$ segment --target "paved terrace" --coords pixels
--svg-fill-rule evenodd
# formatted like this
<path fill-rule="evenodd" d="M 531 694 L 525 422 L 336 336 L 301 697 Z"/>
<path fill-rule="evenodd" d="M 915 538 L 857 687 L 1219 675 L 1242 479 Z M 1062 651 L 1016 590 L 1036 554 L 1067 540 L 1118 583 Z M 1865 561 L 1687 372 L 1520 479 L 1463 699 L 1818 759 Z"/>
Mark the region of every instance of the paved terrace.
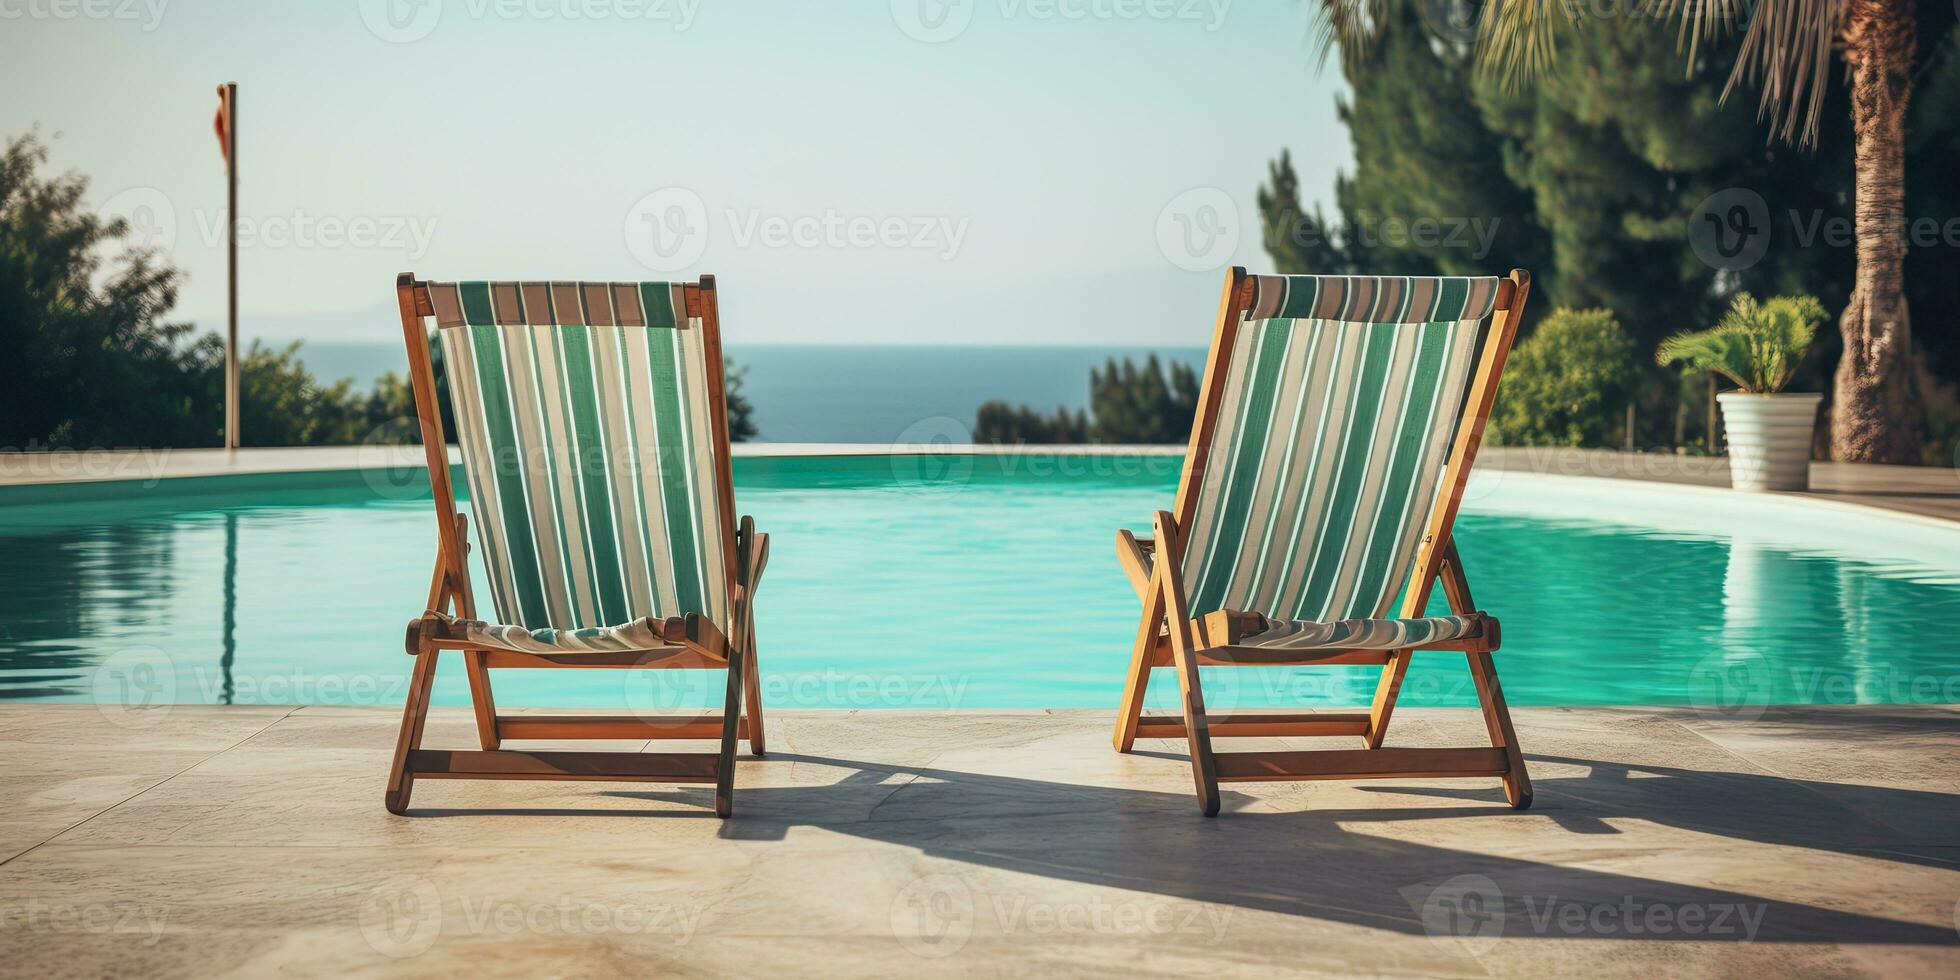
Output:
<path fill-rule="evenodd" d="M 387 815 L 380 798 L 398 717 L 388 709 L 179 706 L 135 712 L 75 705 L 7 705 L 0 721 L 0 959 L 9 974 L 215 975 L 897 975 L 1211 974 L 1953 976 L 1960 972 L 1955 916 L 1960 893 L 1960 709 L 1949 707 L 1772 708 L 1758 720 L 1719 720 L 1686 710 L 1520 708 L 1516 719 L 1537 790 L 1532 811 L 1508 810 L 1493 779 L 1228 785 L 1221 818 L 1198 815 L 1180 745 L 1145 740 L 1131 757 L 1111 752 L 1103 712 L 800 712 L 771 717 L 771 757 L 741 762 L 734 820 L 711 816 L 711 787 L 589 783 L 423 781 L 409 817 Z M 1470 709 L 1403 709 L 1392 742 L 1421 745 L 1481 739 L 1481 722 Z M 429 729 L 435 746 L 472 746 L 467 713 L 437 708 Z"/>

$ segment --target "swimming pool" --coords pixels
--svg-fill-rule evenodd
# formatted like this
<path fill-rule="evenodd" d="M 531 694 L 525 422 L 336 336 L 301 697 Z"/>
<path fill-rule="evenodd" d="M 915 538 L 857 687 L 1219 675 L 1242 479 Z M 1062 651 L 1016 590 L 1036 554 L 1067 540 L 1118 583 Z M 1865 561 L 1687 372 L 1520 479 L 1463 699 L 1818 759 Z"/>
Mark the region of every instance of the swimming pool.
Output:
<path fill-rule="evenodd" d="M 1457 536 L 1478 602 L 1505 624 L 1499 666 L 1512 704 L 1692 704 L 1731 715 L 1774 703 L 1946 703 L 1960 700 L 1960 529 L 1846 506 L 1643 483 L 1482 471 L 1474 475 Z M 1127 662 L 1138 605 L 1112 554 L 1116 527 L 1142 528 L 1173 496 L 1179 460 L 1172 456 L 1026 454 L 998 456 L 831 456 L 738 458 L 737 505 L 773 537 L 771 566 L 757 602 L 765 703 L 786 708 L 1113 707 Z M 0 699 L 149 703 L 399 704 L 409 670 L 401 633 L 426 593 L 436 534 L 424 482 L 398 474 L 343 472 L 0 490 Z M 635 708 L 719 704 L 719 674 L 701 671 L 511 671 L 495 674 L 498 704 Z M 1207 668 L 1206 699 L 1211 709 L 1366 703 L 1376 671 L 1370 668 Z M 1474 704 L 1462 656 L 1436 653 L 1416 660 L 1403 704 Z M 434 693 L 437 704 L 468 703 L 460 668 L 445 662 Z M 1168 708 L 1176 685 L 1160 672 L 1151 701 Z"/>

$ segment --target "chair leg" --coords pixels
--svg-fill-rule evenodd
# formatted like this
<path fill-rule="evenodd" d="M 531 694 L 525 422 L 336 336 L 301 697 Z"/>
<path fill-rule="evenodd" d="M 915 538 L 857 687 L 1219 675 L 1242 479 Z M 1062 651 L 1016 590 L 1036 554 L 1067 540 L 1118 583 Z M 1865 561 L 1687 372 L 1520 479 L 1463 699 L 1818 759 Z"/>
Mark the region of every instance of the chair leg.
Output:
<path fill-rule="evenodd" d="M 1474 653 L 1469 655 L 1469 665 L 1492 744 L 1504 750 L 1508 767 L 1503 783 L 1506 799 L 1515 809 L 1528 809 L 1532 801 L 1532 789 L 1510 715 L 1497 677 L 1493 659 L 1489 653 Z"/>
<path fill-rule="evenodd" d="M 490 751 L 500 748 L 501 740 L 497 725 L 495 705 L 488 670 L 484 665 L 482 652 L 472 650 L 464 653 L 465 666 L 471 692 L 481 750 Z"/>
<path fill-rule="evenodd" d="M 429 696 L 435 672 L 437 652 L 431 651 L 417 655 L 403 711 L 403 718 L 385 797 L 387 811 L 397 815 L 403 815 L 408 807 L 414 784 L 414 775 L 409 766 L 410 753 L 419 749 L 427 716 Z"/>
<path fill-rule="evenodd" d="M 1163 604 L 1159 590 L 1152 588 L 1146 598 L 1113 736 L 1113 744 L 1117 752 L 1126 753 L 1132 751 L 1150 677 L 1153 654 L 1159 627 L 1163 622 Z"/>
<path fill-rule="evenodd" d="M 1381 748 L 1411 657 L 1411 652 L 1407 650 L 1397 650 L 1390 657 L 1380 676 L 1370 711 L 1370 721 L 1365 739 L 1368 749 Z"/>
<path fill-rule="evenodd" d="M 1215 760 L 1212 750 L 1195 653 L 1189 649 L 1190 643 L 1176 643 L 1178 628 L 1173 625 L 1174 655 L 1178 676 L 1189 751 L 1191 756 L 1194 780 L 1202 812 L 1208 817 L 1215 817 L 1221 808 Z"/>
<path fill-rule="evenodd" d="M 760 686 L 759 656 L 756 650 L 756 641 L 752 619 L 744 633 L 747 647 L 744 683 L 745 692 L 748 739 L 752 755 L 759 758 L 765 756 L 766 748 Z"/>
<path fill-rule="evenodd" d="M 746 654 L 740 654 L 729 659 L 722 735 L 716 774 L 715 811 L 718 817 L 727 818 L 731 816 L 736 751 L 740 733 L 740 719 L 744 694 L 743 667 L 748 658 Z"/>

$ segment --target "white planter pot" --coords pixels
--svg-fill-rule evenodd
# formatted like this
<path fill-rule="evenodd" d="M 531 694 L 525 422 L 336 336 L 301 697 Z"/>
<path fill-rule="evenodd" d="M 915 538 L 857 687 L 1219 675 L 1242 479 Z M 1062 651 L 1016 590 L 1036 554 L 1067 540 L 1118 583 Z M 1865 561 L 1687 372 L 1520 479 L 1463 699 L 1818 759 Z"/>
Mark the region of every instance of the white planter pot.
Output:
<path fill-rule="evenodd" d="M 1766 394 L 1731 392 L 1718 394 L 1729 448 L 1732 487 L 1741 491 L 1807 490 L 1811 450 L 1821 394 L 1809 393 Z"/>

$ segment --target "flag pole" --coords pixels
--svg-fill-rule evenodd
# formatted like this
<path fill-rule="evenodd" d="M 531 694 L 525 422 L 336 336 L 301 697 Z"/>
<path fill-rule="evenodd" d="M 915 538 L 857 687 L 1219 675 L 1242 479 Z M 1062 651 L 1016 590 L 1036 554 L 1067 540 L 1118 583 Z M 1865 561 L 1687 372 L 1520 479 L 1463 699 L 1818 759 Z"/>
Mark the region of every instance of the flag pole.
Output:
<path fill-rule="evenodd" d="M 228 281 L 228 322 L 225 361 L 225 449 L 236 450 L 239 446 L 238 279 L 237 226 L 238 221 L 237 174 L 237 84 L 227 82 L 225 89 L 227 184 L 227 257 Z"/>

